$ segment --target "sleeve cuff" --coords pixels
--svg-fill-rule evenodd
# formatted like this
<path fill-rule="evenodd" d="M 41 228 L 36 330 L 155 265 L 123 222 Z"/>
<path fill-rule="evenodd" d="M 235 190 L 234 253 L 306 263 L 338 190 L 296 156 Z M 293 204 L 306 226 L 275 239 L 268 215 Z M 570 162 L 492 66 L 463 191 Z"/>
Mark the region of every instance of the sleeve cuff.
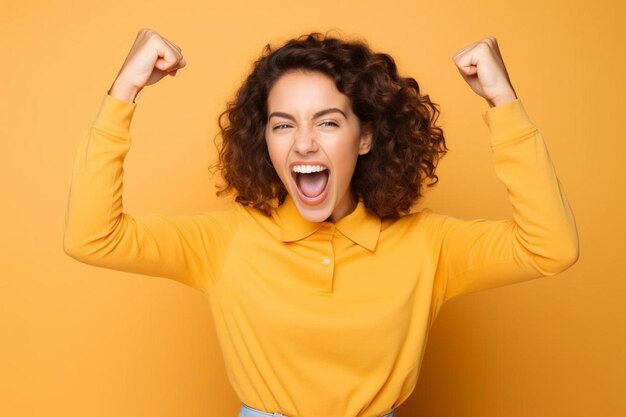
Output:
<path fill-rule="evenodd" d="M 130 139 L 130 126 L 137 103 L 124 101 L 111 96 L 107 92 L 102 101 L 95 120 L 93 127 L 119 137 Z"/>
<path fill-rule="evenodd" d="M 490 131 L 491 141 L 492 147 L 498 146 L 515 139 L 528 132 L 536 129 L 536 127 L 532 122 L 526 112 L 520 99 L 519 98 L 512 101 L 491 108 L 483 114 L 483 119 Z"/>

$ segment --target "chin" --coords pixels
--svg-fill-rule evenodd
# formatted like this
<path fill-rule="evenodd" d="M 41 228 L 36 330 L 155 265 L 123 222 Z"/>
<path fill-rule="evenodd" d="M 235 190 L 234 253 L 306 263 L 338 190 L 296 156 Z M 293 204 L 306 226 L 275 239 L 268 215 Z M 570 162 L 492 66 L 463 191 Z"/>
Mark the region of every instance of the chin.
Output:
<path fill-rule="evenodd" d="M 318 222 L 323 222 L 327 220 L 331 217 L 334 208 L 334 204 L 332 204 L 332 198 L 327 198 L 324 204 L 318 205 L 308 205 L 299 200 L 297 195 L 295 196 L 291 195 L 301 216 L 308 221 L 317 223 Z"/>

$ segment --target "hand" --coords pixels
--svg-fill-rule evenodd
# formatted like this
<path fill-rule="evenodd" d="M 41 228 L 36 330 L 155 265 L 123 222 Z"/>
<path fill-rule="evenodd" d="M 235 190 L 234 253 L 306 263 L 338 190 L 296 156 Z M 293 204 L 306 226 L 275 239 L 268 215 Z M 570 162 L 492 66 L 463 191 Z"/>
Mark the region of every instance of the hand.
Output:
<path fill-rule="evenodd" d="M 133 45 L 108 93 L 118 98 L 132 102 L 136 96 L 145 86 L 154 84 L 167 75 L 175 76 L 178 69 L 182 68 L 187 64 L 181 53 L 182 49 L 153 30 L 148 28 L 143 28 L 138 33 Z"/>
<path fill-rule="evenodd" d="M 517 99 L 516 94 L 512 86 L 495 37 L 487 37 L 458 51 L 453 57 L 454 62 L 463 77 L 475 93 L 486 99 L 490 106 L 490 108 Z"/>

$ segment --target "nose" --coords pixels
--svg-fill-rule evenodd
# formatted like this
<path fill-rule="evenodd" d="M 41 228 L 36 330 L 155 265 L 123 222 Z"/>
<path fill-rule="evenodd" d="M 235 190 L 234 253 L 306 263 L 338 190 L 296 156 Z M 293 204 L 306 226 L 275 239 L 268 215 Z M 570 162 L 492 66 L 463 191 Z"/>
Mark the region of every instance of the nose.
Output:
<path fill-rule="evenodd" d="M 316 152 L 318 149 L 318 145 L 313 131 L 306 129 L 299 129 L 295 134 L 293 147 L 296 152 L 303 155 Z"/>

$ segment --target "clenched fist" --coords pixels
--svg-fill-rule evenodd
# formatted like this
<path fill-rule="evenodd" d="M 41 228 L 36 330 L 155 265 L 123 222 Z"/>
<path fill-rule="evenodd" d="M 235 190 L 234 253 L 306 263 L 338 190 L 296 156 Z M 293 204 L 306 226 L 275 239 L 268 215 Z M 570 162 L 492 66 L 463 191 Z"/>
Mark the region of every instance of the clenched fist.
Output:
<path fill-rule="evenodd" d="M 516 99 L 517 97 L 511 83 L 496 40 L 494 37 L 487 37 L 483 39 L 471 44 L 457 52 L 453 57 L 454 62 L 463 77 L 475 93 L 486 99 L 490 106 L 493 107 Z"/>
<path fill-rule="evenodd" d="M 157 82 L 167 75 L 175 76 L 178 69 L 182 68 L 187 64 L 181 53 L 182 49 L 150 28 L 143 28 L 138 33 L 133 45 L 108 93 L 112 96 L 125 101 L 133 101 L 138 93 L 146 86 Z"/>

